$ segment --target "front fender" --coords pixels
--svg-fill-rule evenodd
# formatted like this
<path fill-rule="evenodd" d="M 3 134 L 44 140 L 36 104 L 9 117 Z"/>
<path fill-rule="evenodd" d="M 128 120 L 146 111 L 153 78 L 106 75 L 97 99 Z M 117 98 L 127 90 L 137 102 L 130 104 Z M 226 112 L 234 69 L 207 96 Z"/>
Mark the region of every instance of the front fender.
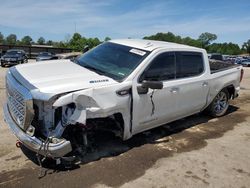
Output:
<path fill-rule="evenodd" d="M 76 104 L 76 108 L 70 119 L 71 122 L 77 122 L 85 124 L 86 119 L 107 117 L 112 115 L 116 113 L 121 113 L 123 117 L 124 123 L 124 139 L 130 138 L 130 130 L 129 132 L 131 114 L 130 110 L 131 100 L 131 93 L 122 96 L 117 94 L 117 91 L 125 90 L 129 90 L 133 84 L 130 82 L 125 82 L 123 83 L 115 84 L 110 86 L 94 88 L 85 89 L 85 90 L 78 91 L 65 95 L 59 98 L 53 103 L 53 107 L 56 108 L 72 103 Z"/>

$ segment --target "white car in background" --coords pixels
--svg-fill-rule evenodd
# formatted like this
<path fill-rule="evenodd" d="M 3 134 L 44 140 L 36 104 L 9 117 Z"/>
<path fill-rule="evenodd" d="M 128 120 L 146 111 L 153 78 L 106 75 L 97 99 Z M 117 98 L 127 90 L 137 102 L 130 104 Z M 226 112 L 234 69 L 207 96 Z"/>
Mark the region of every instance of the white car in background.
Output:
<path fill-rule="evenodd" d="M 246 60 L 242 60 L 240 64 L 245 67 L 249 67 L 250 65 L 250 60 L 248 59 L 244 59 Z"/>

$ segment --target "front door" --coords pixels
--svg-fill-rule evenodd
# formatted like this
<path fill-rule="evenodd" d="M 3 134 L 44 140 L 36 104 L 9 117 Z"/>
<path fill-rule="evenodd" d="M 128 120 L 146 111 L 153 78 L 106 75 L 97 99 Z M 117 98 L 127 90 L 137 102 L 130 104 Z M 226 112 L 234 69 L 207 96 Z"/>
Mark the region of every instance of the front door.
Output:
<path fill-rule="evenodd" d="M 165 52 L 156 56 L 139 78 L 139 84 L 136 78 L 133 84 L 133 125 L 132 130 L 133 134 L 146 130 L 161 124 L 170 120 L 174 118 L 176 113 L 176 94 L 172 87 L 170 83 L 175 80 L 175 53 Z M 149 89 L 148 94 L 139 94 L 138 91 L 137 86 L 139 86 L 143 80 L 154 81 L 163 81 L 163 89 L 155 90 Z"/>

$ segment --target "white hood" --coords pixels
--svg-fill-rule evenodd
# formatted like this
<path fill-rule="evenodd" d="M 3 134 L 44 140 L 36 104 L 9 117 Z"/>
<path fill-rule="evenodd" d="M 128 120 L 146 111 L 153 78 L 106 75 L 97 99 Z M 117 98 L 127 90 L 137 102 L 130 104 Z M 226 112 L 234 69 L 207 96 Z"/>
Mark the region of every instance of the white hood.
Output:
<path fill-rule="evenodd" d="M 47 61 L 36 63 L 19 65 L 10 69 L 10 71 L 14 77 L 32 92 L 32 94 L 36 95 L 39 90 L 39 95 L 46 94 L 50 95 L 44 98 L 44 99 L 58 94 L 87 88 L 96 87 L 118 83 L 118 82 L 109 77 L 104 76 L 96 73 L 92 71 L 78 65 L 74 63 L 69 60 L 57 60 L 53 61 Z"/>

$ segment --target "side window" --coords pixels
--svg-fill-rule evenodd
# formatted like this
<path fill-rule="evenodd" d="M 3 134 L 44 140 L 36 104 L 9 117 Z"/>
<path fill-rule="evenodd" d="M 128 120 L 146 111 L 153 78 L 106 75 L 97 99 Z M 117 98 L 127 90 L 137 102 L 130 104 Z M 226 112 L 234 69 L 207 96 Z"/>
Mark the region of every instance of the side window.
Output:
<path fill-rule="evenodd" d="M 204 70 L 204 66 L 202 54 L 198 52 L 176 52 L 176 78 L 182 78 L 196 76 L 201 74 Z"/>
<path fill-rule="evenodd" d="M 163 53 L 159 55 L 151 62 L 149 66 L 142 75 L 140 79 L 139 80 L 140 82 L 144 80 L 151 81 L 161 81 L 166 80 L 175 79 L 175 54 L 173 53 L 169 53 L 169 52 L 167 53 Z"/>

